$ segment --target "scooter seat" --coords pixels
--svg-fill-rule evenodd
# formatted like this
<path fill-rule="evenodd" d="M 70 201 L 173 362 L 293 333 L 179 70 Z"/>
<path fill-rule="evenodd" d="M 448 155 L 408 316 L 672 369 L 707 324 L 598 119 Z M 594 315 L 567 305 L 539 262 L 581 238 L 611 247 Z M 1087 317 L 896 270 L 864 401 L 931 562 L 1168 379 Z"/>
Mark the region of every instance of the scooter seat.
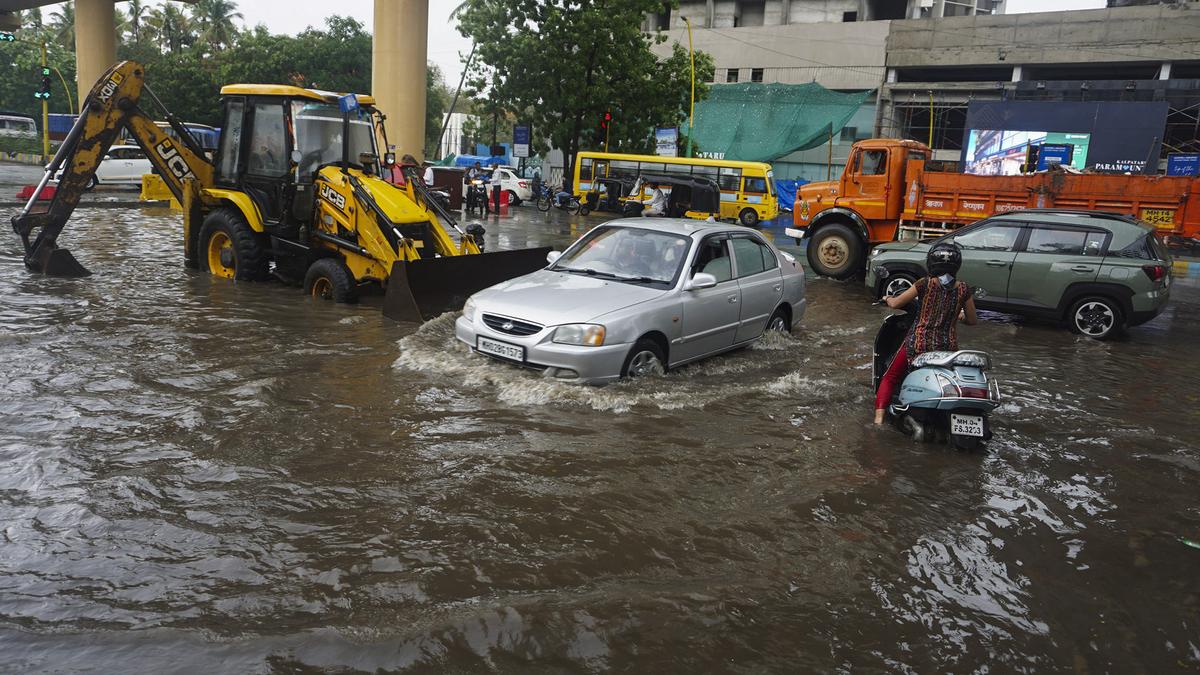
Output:
<path fill-rule="evenodd" d="M 989 355 L 985 352 L 970 350 L 961 350 L 956 352 L 938 351 L 925 352 L 915 357 L 911 364 L 912 369 L 932 366 L 937 367 L 950 367 L 956 365 L 987 369 L 991 367 Z"/>

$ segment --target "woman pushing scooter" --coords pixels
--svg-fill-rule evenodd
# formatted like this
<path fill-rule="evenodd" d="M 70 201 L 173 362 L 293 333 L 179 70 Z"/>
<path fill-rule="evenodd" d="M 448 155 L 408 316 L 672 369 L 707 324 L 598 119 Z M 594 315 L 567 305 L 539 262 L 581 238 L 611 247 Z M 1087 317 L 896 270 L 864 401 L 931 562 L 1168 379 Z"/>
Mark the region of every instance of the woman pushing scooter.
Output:
<path fill-rule="evenodd" d="M 976 325 L 977 319 L 972 290 L 965 282 L 954 279 L 962 263 L 961 251 L 955 244 L 943 243 L 933 246 L 927 255 L 926 266 L 928 276 L 919 280 L 898 296 L 886 297 L 885 302 L 893 309 L 903 308 L 920 296 L 920 305 L 916 317 L 905 339 L 879 383 L 875 403 L 875 425 L 884 423 L 886 409 L 908 370 L 910 362 L 920 354 L 933 351 L 953 352 L 958 350 L 956 324 L 961 316 L 966 325 Z"/>

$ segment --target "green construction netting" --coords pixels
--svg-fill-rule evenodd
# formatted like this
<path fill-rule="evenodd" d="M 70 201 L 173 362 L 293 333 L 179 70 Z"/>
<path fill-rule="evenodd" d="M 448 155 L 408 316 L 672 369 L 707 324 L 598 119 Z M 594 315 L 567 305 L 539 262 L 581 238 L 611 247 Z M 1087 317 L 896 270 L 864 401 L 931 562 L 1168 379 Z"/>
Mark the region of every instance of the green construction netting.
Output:
<path fill-rule="evenodd" d="M 452 153 L 438 161 L 434 162 L 435 165 L 440 166 L 446 166 L 450 167 L 454 166 L 457 155 Z"/>
<path fill-rule="evenodd" d="M 694 136 L 700 156 L 749 161 L 770 161 L 793 152 L 817 147 L 827 142 L 831 133 L 836 134 L 874 92 L 848 93 L 835 92 L 815 83 L 793 85 L 784 84 L 742 83 L 725 85 L 713 85 L 707 98 L 696 105 Z"/>

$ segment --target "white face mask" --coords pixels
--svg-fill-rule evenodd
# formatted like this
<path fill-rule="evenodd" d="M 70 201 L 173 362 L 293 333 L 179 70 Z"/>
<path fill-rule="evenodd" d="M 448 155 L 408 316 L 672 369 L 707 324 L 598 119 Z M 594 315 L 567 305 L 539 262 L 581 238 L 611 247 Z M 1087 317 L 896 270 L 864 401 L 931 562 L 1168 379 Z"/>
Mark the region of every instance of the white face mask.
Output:
<path fill-rule="evenodd" d="M 949 286 L 953 282 L 954 278 L 951 274 L 945 274 L 938 277 L 939 282 L 944 286 Z"/>

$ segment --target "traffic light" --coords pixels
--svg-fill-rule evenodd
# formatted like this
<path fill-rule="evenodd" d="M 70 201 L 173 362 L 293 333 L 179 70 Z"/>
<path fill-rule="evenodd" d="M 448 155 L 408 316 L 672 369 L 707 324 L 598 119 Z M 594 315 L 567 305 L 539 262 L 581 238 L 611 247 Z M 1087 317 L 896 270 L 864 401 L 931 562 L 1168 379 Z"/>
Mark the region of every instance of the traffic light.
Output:
<path fill-rule="evenodd" d="M 15 41 L 15 37 L 12 33 L 8 32 L 0 32 L 0 42 L 11 42 Z"/>
<path fill-rule="evenodd" d="M 1022 173 L 1033 173 L 1038 170 L 1039 158 L 1041 146 L 1030 144 L 1027 147 L 1025 163 L 1020 167 Z"/>
<path fill-rule="evenodd" d="M 50 80 L 51 69 L 47 67 L 43 67 L 40 88 L 34 95 L 36 99 L 43 100 L 49 100 L 51 93 L 51 78 Z"/>
<path fill-rule="evenodd" d="M 601 125 L 601 129 L 607 130 L 611 122 L 612 118 L 611 112 L 606 111 L 602 118 Z"/>

